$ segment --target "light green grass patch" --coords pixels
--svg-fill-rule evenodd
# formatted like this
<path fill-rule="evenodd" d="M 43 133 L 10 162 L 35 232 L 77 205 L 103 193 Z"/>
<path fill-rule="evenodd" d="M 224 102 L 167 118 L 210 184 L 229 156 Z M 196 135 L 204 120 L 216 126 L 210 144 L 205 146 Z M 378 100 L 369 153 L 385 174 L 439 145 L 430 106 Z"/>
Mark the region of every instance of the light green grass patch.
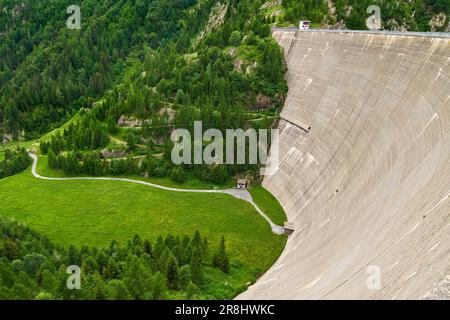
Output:
<path fill-rule="evenodd" d="M 29 140 L 27 141 L 19 141 L 7 142 L 7 143 L 0 146 L 0 152 L 4 152 L 3 150 L 7 149 L 11 149 L 14 150 L 19 147 L 27 149 L 36 148 L 37 146 L 37 141 L 35 140 Z"/>
<path fill-rule="evenodd" d="M 192 234 L 197 230 L 209 238 L 211 244 L 218 244 L 221 236 L 225 235 L 231 258 L 240 261 L 255 275 L 269 268 L 275 261 L 284 247 L 285 237 L 272 234 L 269 225 L 254 209 L 250 204 L 223 194 L 207 194 L 177 193 L 125 182 L 113 181 L 50 181 L 35 179 L 28 170 L 21 174 L 0 180 L 0 197 L 2 201 L 0 215 L 11 217 L 23 222 L 46 235 L 53 241 L 60 244 L 88 245 L 105 247 L 113 240 L 124 243 L 135 234 L 154 240 L 159 235 L 170 233 L 177 235 Z"/>
<path fill-rule="evenodd" d="M 274 223 L 282 226 L 286 220 L 286 215 L 284 210 L 278 201 L 271 193 L 261 186 L 257 186 L 249 189 L 249 191 L 252 196 L 253 200 L 257 203 L 260 208 Z"/>
<path fill-rule="evenodd" d="M 46 141 L 50 139 L 55 135 L 58 134 L 62 134 L 66 128 L 67 128 L 72 124 L 74 124 L 80 120 L 80 112 L 77 112 L 69 121 L 65 122 L 62 126 L 57 128 L 53 130 L 41 137 L 40 141 Z"/>
<path fill-rule="evenodd" d="M 126 176 L 110 176 L 113 177 L 117 177 L 128 178 L 136 180 L 144 181 L 168 187 L 183 189 L 199 189 L 210 190 L 215 188 L 222 189 L 226 189 L 234 187 L 234 181 L 229 181 L 222 185 L 215 185 L 212 183 L 205 182 L 191 176 L 183 183 L 174 182 L 174 181 L 167 177 L 151 177 L 147 178 L 137 175 L 128 175 Z M 39 160 L 37 166 L 37 172 L 41 175 L 47 177 L 73 177 L 77 175 L 69 175 L 59 170 L 50 169 L 48 165 L 48 160 L 47 156 L 39 156 Z"/>

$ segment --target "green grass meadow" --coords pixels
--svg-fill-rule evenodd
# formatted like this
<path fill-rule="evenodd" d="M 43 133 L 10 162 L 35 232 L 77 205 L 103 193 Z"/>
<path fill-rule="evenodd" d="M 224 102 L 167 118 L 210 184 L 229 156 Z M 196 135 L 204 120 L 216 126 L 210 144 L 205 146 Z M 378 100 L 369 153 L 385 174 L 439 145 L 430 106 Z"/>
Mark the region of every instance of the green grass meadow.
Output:
<path fill-rule="evenodd" d="M 263 212 L 276 224 L 283 226 L 283 225 L 287 218 L 286 217 L 284 210 L 278 201 L 271 193 L 261 186 L 257 186 L 249 189 L 250 194 L 251 194 L 253 199 L 258 205 Z"/>
<path fill-rule="evenodd" d="M 209 239 L 211 252 L 215 250 L 222 236 L 226 237 L 228 250 L 231 260 L 231 274 L 219 276 L 211 269 L 211 280 L 220 282 L 223 289 L 223 281 L 229 283 L 229 292 L 223 291 L 224 298 L 243 290 L 247 282 L 252 282 L 275 262 L 285 245 L 286 237 L 273 235 L 268 224 L 249 203 L 224 194 L 199 194 L 167 191 L 141 185 L 118 181 L 50 181 L 35 179 L 28 168 L 24 173 L 0 180 L 0 215 L 9 217 L 26 224 L 47 236 L 56 243 L 64 245 L 72 244 L 79 247 L 83 245 L 102 247 L 108 246 L 113 239 L 122 243 L 131 239 L 135 233 L 142 237 L 154 240 L 160 235 L 171 233 L 175 235 L 193 234 L 197 229 Z M 277 223 L 284 220 L 284 213 L 276 200 L 262 186 L 251 190 L 252 195 L 260 207 Z M 42 175 L 57 176 L 63 174 L 51 170 L 47 167 L 45 158 L 40 158 L 37 172 Z"/>

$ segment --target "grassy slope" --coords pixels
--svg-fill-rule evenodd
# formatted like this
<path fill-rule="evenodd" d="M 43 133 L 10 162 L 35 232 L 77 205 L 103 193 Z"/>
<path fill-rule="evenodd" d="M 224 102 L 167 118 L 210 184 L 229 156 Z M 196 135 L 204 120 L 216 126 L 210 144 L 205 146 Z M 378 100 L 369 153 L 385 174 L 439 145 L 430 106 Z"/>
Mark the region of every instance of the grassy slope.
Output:
<path fill-rule="evenodd" d="M 286 214 L 276 198 L 262 186 L 258 186 L 250 188 L 249 190 L 254 200 L 263 211 L 275 223 L 281 225 L 286 221 Z M 189 179 L 183 183 L 178 183 L 173 181 L 169 178 L 160 178 L 154 177 L 146 178 L 136 175 L 132 176 L 125 176 L 128 178 L 145 181 L 165 186 L 177 188 L 196 189 L 213 189 L 214 185 L 210 183 L 204 182 L 194 178 Z M 42 175 L 48 177 L 67 177 L 68 175 L 58 170 L 54 170 L 48 167 L 47 156 L 39 156 L 39 159 L 37 167 L 37 172 Z M 219 186 L 219 189 L 233 188 L 234 186 L 233 180 L 224 185 Z"/>
<path fill-rule="evenodd" d="M 260 208 L 274 223 L 282 226 L 286 220 L 286 216 L 284 210 L 281 206 L 277 199 L 268 191 L 262 186 L 258 186 L 250 189 L 249 192 L 251 193 L 252 197 L 257 204 Z"/>
<path fill-rule="evenodd" d="M 145 178 L 141 176 L 137 175 L 129 175 L 124 177 L 132 179 L 145 181 L 169 187 L 191 189 L 212 189 L 216 186 L 214 184 L 202 181 L 194 177 L 190 177 L 183 183 L 178 183 L 174 181 L 167 177 L 153 177 Z M 39 156 L 39 159 L 37 167 L 37 172 L 42 175 L 48 177 L 63 177 L 74 176 L 72 175 L 68 175 L 63 172 L 58 170 L 54 170 L 48 167 L 47 160 L 47 156 Z M 223 185 L 217 186 L 220 189 L 225 189 L 234 187 L 234 181 L 230 181 Z M 120 177 L 118 176 L 112 176 L 115 177 Z"/>
<path fill-rule="evenodd" d="M 173 233 L 178 235 L 191 234 L 197 230 L 209 238 L 211 245 L 210 251 L 214 252 L 221 236 L 225 234 L 232 263 L 231 275 L 218 274 L 214 269 L 208 270 L 211 280 L 211 288 L 209 293 L 215 297 L 230 298 L 245 288 L 246 282 L 252 282 L 275 262 L 285 245 L 286 238 L 272 234 L 266 221 L 255 211 L 251 205 L 227 195 L 215 195 L 176 193 L 124 182 L 108 181 L 46 181 L 37 179 L 27 170 L 21 174 L 0 180 L 0 196 L 2 203 L 0 214 L 26 223 L 59 244 L 106 246 L 114 239 L 123 242 L 128 240 L 136 233 L 145 238 L 154 239 L 161 234 Z M 263 188 L 254 188 L 252 193 L 260 207 L 270 209 L 275 207 Z M 46 166 L 46 161 L 40 161 L 38 171 L 42 174 L 57 175 Z M 278 216 L 281 211 L 275 211 Z"/>
<path fill-rule="evenodd" d="M 80 112 L 77 112 L 73 117 L 66 122 L 60 127 L 57 128 L 49 132 L 40 138 L 40 141 L 46 141 L 50 139 L 53 136 L 57 134 L 62 134 L 66 128 L 67 128 L 71 125 L 69 124 L 75 124 L 80 118 Z"/>
<path fill-rule="evenodd" d="M 5 144 L 0 144 L 0 153 L 3 152 L 4 149 L 15 149 L 18 147 L 22 147 L 28 149 L 37 147 L 37 141 L 35 140 L 29 140 L 27 141 L 19 141 L 9 142 Z"/>

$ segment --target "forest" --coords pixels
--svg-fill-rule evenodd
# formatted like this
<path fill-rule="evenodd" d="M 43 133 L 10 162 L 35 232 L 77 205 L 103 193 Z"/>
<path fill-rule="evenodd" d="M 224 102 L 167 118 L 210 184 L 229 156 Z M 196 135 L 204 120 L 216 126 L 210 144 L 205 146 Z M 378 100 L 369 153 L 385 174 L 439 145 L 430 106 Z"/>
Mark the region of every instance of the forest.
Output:
<path fill-rule="evenodd" d="M 310 20 L 315 28 L 344 28 L 356 30 L 367 30 L 366 18 L 372 14 L 367 12 L 367 8 L 371 5 L 376 5 L 380 7 L 382 26 L 383 30 L 428 31 L 433 31 L 430 22 L 434 15 L 442 13 L 448 16 L 443 25 L 435 26 L 435 31 L 445 31 L 449 24 L 450 0 L 417 0 L 409 1 L 387 0 L 333 0 L 329 1 L 325 0 L 283 0 L 279 12 L 277 7 L 268 9 L 267 12 L 271 22 L 275 22 L 280 25 L 287 25 L 292 24 L 297 25 L 299 20 Z"/>
<path fill-rule="evenodd" d="M 4 159 L 0 161 L 0 179 L 19 173 L 26 169 L 31 164 L 31 160 L 25 148 L 19 148 L 15 150 L 6 149 L 4 155 Z"/>
<path fill-rule="evenodd" d="M 114 241 L 106 248 L 86 247 L 77 248 L 71 245 L 67 247 L 58 246 L 49 241 L 46 237 L 36 232 L 25 225 L 2 217 L 0 221 L 0 300 L 21 299 L 51 300 L 55 299 L 124 300 L 134 299 L 143 300 L 159 300 L 177 297 L 187 299 L 214 297 L 209 295 L 209 280 L 205 270 L 214 269 L 221 273 L 228 273 L 230 268 L 226 245 L 226 240 L 223 236 L 221 242 L 213 246 L 198 231 L 192 236 L 185 235 L 181 237 L 169 234 L 164 237 L 159 236 L 155 242 L 141 239 L 137 234 L 125 244 L 121 245 Z M 81 266 L 80 290 L 69 289 L 67 282 L 70 275 L 67 271 L 68 266 Z"/>
<path fill-rule="evenodd" d="M 172 149 L 171 132 L 176 128 L 193 129 L 194 121 L 202 121 L 204 129 L 269 129 L 275 127 L 287 94 L 286 69 L 282 50 L 271 36 L 271 27 L 297 25 L 300 19 L 312 20 L 313 27 L 366 29 L 367 7 L 372 3 L 380 6 L 384 30 L 432 31 L 430 20 L 438 13 L 449 15 L 450 0 L 421 0 L 405 1 L 383 0 L 287 0 L 270 2 L 258 0 L 84 0 L 80 2 L 82 17 L 80 31 L 66 28 L 67 10 L 72 1 L 0 0 L 0 141 L 9 145 L 0 155 L 0 179 L 22 172 L 30 166 L 31 160 L 26 149 L 10 146 L 27 140 L 37 154 L 47 159 L 48 169 L 63 176 L 130 176 L 142 178 L 167 178 L 179 184 L 192 180 L 222 186 L 240 176 L 250 177 L 257 186 L 260 181 L 259 165 L 226 165 L 220 164 L 174 165 L 169 157 Z M 221 295 L 221 289 L 213 287 L 213 276 L 225 276 L 231 267 L 226 238 L 217 243 L 211 243 L 197 231 L 194 235 L 167 234 L 154 240 L 142 239 L 137 235 L 126 243 L 113 242 L 107 248 L 62 246 L 50 242 L 45 236 L 14 220 L 1 219 L 0 224 L 0 299 L 180 299 L 233 298 Z M 68 290 L 66 286 L 68 265 L 82 266 L 82 290 Z M 433 28 L 443 32 L 448 26 L 448 18 L 445 24 Z"/>
<path fill-rule="evenodd" d="M 179 18 L 182 12 L 193 5 L 196 1 L 188 0 L 156 0 L 152 1 L 138 0 L 123 1 L 105 0 L 85 0 L 81 2 L 82 22 L 82 30 L 70 30 L 66 28 L 67 15 L 66 10 L 73 3 L 69 0 L 53 1 L 13 0 L 0 0 L 0 28 L 1 32 L 0 61 L 0 128 L 3 133 L 12 133 L 16 138 L 23 129 L 27 139 L 32 138 L 62 124 L 75 111 L 82 107 L 89 107 L 93 100 L 100 97 L 124 76 L 128 69 L 143 58 L 146 52 L 157 48 L 179 32 L 180 27 Z M 207 4 L 195 13 L 200 15 L 208 13 Z M 192 28 L 196 27 L 196 21 L 192 19 L 189 22 Z"/>
<path fill-rule="evenodd" d="M 170 134 L 173 128 L 192 128 L 193 121 L 202 121 L 204 130 L 211 128 L 271 128 L 286 96 L 285 67 L 282 51 L 270 35 L 270 26 L 257 11 L 263 1 L 188 1 L 184 0 L 88 1 L 81 2 L 81 30 L 69 30 L 65 27 L 67 2 L 21 1 L 0 0 L 0 20 L 2 43 L 0 50 L 0 132 L 2 139 L 13 140 L 3 152 L 5 157 L 0 163 L 0 178 L 18 173 L 28 168 L 32 161 L 23 147 L 14 151 L 14 141 L 31 139 L 38 155 L 46 155 L 49 169 L 69 175 L 167 177 L 179 184 L 193 178 L 219 185 L 225 183 L 238 174 L 257 174 L 256 166 L 243 165 L 229 166 L 222 165 L 176 166 L 170 160 L 172 145 Z M 198 232 L 193 235 L 170 234 L 155 240 L 142 239 L 137 235 L 125 244 L 114 241 L 107 248 L 53 244 L 43 235 L 20 223 L 5 218 L 1 221 L 0 258 L 0 299 L 198 299 L 231 298 L 244 289 L 240 278 L 226 288 L 228 273 L 234 268 L 233 277 L 247 278 L 246 268 L 227 255 L 227 238 L 212 244 Z M 69 265 L 81 266 L 82 290 L 69 290 L 66 285 Z"/>
<path fill-rule="evenodd" d="M 162 177 L 166 176 L 177 182 L 182 182 L 190 176 L 217 184 L 223 184 L 237 174 L 252 174 L 257 181 L 258 165 L 226 165 L 174 166 L 170 160 L 170 153 L 173 144 L 169 136 L 173 128 L 193 129 L 193 121 L 202 121 L 204 130 L 215 128 L 222 130 L 230 128 L 271 128 L 288 89 L 284 77 L 285 67 L 281 50 L 270 35 L 270 25 L 264 22 L 264 15 L 253 15 L 259 3 L 248 1 L 230 1 L 225 7 L 216 5 L 203 23 L 207 25 L 216 18 L 215 11 L 224 11 L 223 21 L 201 38 L 191 24 L 183 24 L 178 35 L 159 48 L 146 52 L 142 62 L 129 70 L 127 78 L 107 92 L 100 101 L 80 111 L 81 119 L 65 128 L 62 133 L 40 140 L 40 151 L 44 154 L 49 154 L 49 164 L 51 168 L 61 170 L 68 174 L 111 175 L 124 174 Z M 140 125 L 133 127 L 118 124 L 123 117 L 137 120 Z M 104 150 L 120 155 L 119 159 L 106 156 Z"/>

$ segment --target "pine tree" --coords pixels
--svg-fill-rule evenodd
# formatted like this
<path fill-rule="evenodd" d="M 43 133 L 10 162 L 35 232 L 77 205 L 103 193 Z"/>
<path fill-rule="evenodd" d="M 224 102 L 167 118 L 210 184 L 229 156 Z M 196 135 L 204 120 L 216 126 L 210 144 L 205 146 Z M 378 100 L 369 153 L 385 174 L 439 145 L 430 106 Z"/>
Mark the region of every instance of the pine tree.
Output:
<path fill-rule="evenodd" d="M 191 244 L 193 247 L 193 248 L 197 249 L 200 258 L 200 262 L 202 263 L 204 262 L 203 257 L 204 259 L 204 255 L 203 248 L 202 239 L 199 231 L 197 230 L 195 233 L 192 241 Z"/>
<path fill-rule="evenodd" d="M 151 293 L 151 285 L 152 277 L 149 271 L 141 261 L 137 257 L 133 257 L 124 276 L 123 280 L 128 290 L 133 298 L 141 300 L 147 299 Z"/>
<path fill-rule="evenodd" d="M 188 300 L 192 300 L 197 292 L 199 291 L 198 288 L 193 282 L 189 282 L 189 285 L 187 286 L 186 293 L 186 299 Z"/>
<path fill-rule="evenodd" d="M 193 282 L 198 286 L 202 285 L 203 281 L 203 272 L 201 262 L 201 258 L 199 252 L 196 247 L 195 249 L 194 247 L 192 254 L 192 259 L 190 264 L 191 268 L 191 277 Z"/>
<path fill-rule="evenodd" d="M 51 272 L 47 269 L 46 269 L 42 271 L 40 284 L 43 289 L 45 289 L 46 292 L 53 292 L 56 290 L 57 286 L 57 281 L 53 273 Z"/>
<path fill-rule="evenodd" d="M 159 258 L 163 251 L 164 251 L 165 247 L 164 241 L 162 236 L 158 236 L 157 240 L 156 241 L 155 248 L 154 253 L 155 251 L 155 257 L 158 258 Z"/>
<path fill-rule="evenodd" d="M 229 264 L 228 257 L 226 251 L 225 237 L 223 235 L 221 241 L 221 242 L 217 253 L 214 255 L 213 260 L 213 266 L 217 268 L 218 268 L 225 273 L 229 273 Z"/>
<path fill-rule="evenodd" d="M 129 132 L 126 137 L 126 140 L 129 150 L 134 151 L 136 148 L 136 143 L 137 143 L 135 134 L 131 132 Z"/>
<path fill-rule="evenodd" d="M 176 259 L 173 254 L 170 254 L 167 264 L 166 271 L 166 277 L 169 288 L 174 290 L 178 289 L 178 274 L 179 270 L 178 263 Z"/>
<path fill-rule="evenodd" d="M 179 278 L 179 285 L 180 289 L 185 290 L 187 289 L 188 285 L 191 281 L 191 270 L 190 265 L 183 265 L 179 270 L 178 276 Z"/>
<path fill-rule="evenodd" d="M 158 272 L 153 276 L 151 286 L 152 294 L 151 298 L 154 300 L 162 300 L 166 299 L 167 295 L 167 290 L 165 278 L 160 272 Z"/>
<path fill-rule="evenodd" d="M 69 265 L 80 265 L 81 262 L 80 255 L 76 247 L 72 245 L 69 245 L 67 254 L 67 258 L 66 263 Z"/>
<path fill-rule="evenodd" d="M 128 290 L 123 281 L 117 279 L 113 279 L 106 284 L 105 289 L 105 296 L 107 300 L 129 300 L 132 298 Z"/>
<path fill-rule="evenodd" d="M 89 256 L 83 261 L 81 269 L 84 273 L 89 274 L 98 272 L 98 265 L 96 261 L 93 257 Z"/>
<path fill-rule="evenodd" d="M 154 258 L 153 248 L 151 243 L 150 241 L 146 239 L 144 242 L 143 246 L 144 248 L 144 252 L 148 254 L 151 258 Z"/>
<path fill-rule="evenodd" d="M 51 148 L 48 152 L 48 164 L 50 168 L 55 169 L 57 168 L 57 161 L 56 156 L 52 149 Z"/>
<path fill-rule="evenodd" d="M 171 172 L 171 179 L 176 182 L 181 183 L 185 182 L 186 178 L 183 168 L 180 166 L 176 166 L 178 167 L 173 168 Z"/>
<path fill-rule="evenodd" d="M 164 250 L 161 254 L 158 259 L 158 269 L 164 274 L 166 274 L 169 260 L 171 253 L 170 251 L 166 246 Z"/>
<path fill-rule="evenodd" d="M 104 268 L 102 273 L 105 278 L 108 279 L 115 279 L 119 278 L 120 274 L 120 269 L 118 264 L 113 257 L 109 257 L 106 267 Z"/>

